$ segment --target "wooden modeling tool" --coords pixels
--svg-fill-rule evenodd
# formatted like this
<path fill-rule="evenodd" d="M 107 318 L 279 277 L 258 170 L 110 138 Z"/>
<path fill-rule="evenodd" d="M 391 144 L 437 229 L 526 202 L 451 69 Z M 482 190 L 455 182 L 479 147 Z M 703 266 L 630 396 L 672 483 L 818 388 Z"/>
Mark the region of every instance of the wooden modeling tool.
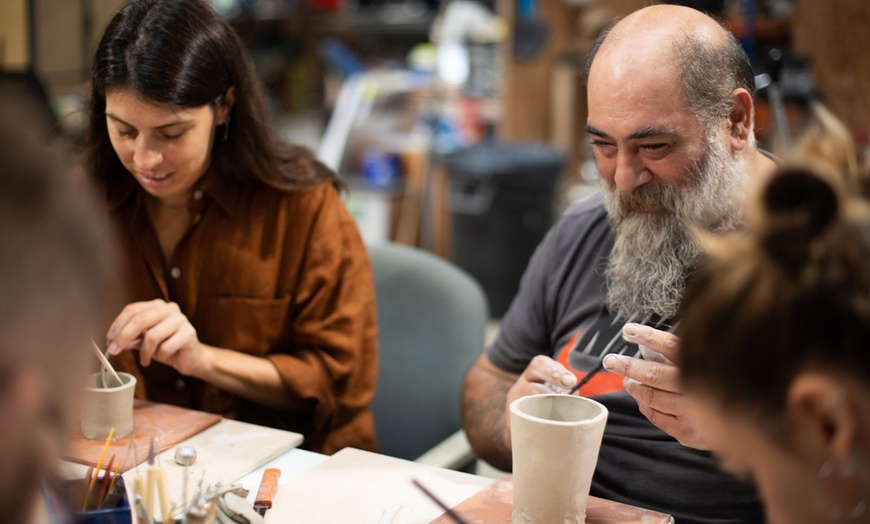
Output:
<path fill-rule="evenodd" d="M 275 468 L 269 468 L 264 471 L 257 493 L 253 507 L 261 516 L 264 516 L 267 510 L 272 507 L 272 503 L 278 486 L 278 481 L 281 473 L 279 469 Z"/>
<path fill-rule="evenodd" d="M 150 442 L 147 461 L 149 465 L 146 472 L 145 489 L 143 495 L 143 503 L 146 513 L 150 519 L 153 514 L 154 504 L 154 492 L 153 487 L 156 482 L 155 474 L 153 466 L 154 462 L 154 440 L 152 435 Z"/>
<path fill-rule="evenodd" d="M 100 361 L 104 371 L 108 371 L 116 381 L 116 386 L 121 386 L 124 384 L 120 377 L 114 369 L 108 359 L 94 341 L 92 341 L 92 348 Z M 103 378 L 103 388 L 106 388 L 105 378 Z M 101 377 L 103 377 L 103 371 L 101 371 Z"/>

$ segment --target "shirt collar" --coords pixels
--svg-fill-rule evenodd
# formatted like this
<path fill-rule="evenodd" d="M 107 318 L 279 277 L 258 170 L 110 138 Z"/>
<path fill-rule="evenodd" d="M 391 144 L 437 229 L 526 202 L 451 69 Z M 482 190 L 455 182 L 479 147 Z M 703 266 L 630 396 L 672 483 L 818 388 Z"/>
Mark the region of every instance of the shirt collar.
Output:
<path fill-rule="evenodd" d="M 226 213 L 231 217 L 234 216 L 238 205 L 240 188 L 239 184 L 229 180 L 228 177 L 219 175 L 214 168 L 210 168 L 198 183 L 195 191 L 200 190 L 212 200 Z M 131 174 L 125 170 L 122 174 L 110 178 L 107 183 L 108 201 L 109 210 L 114 210 L 122 206 L 135 194 L 139 184 Z"/>
<path fill-rule="evenodd" d="M 200 181 L 198 185 L 199 189 L 212 200 L 226 213 L 231 217 L 234 216 L 238 205 L 241 188 L 240 184 L 230 180 L 227 176 L 217 173 L 215 169 L 210 168 Z"/>

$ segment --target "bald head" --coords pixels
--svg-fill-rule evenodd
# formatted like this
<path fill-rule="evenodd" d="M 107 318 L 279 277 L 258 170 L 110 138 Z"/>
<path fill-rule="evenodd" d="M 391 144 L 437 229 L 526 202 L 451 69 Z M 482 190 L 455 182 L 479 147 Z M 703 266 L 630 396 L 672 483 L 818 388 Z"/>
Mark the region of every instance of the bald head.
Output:
<path fill-rule="evenodd" d="M 748 58 L 735 38 L 714 19 L 694 9 L 671 5 L 655 5 L 638 10 L 620 21 L 600 37 L 589 54 L 586 69 L 587 84 L 599 79 L 615 83 L 634 82 L 651 74 L 661 77 L 666 74 L 673 80 L 675 88 L 681 89 L 685 105 L 707 125 L 729 114 L 731 106 L 731 95 L 735 88 L 744 88 L 751 94 L 754 89 L 754 77 Z"/>
<path fill-rule="evenodd" d="M 602 46 L 602 50 L 625 50 L 626 46 L 634 51 L 643 50 L 668 53 L 669 49 L 668 43 L 676 43 L 689 36 L 709 44 L 724 45 L 727 39 L 728 32 L 712 18 L 696 10 L 682 6 L 668 5 L 654 5 L 636 11 L 623 19 L 612 28 L 605 42 Z"/>

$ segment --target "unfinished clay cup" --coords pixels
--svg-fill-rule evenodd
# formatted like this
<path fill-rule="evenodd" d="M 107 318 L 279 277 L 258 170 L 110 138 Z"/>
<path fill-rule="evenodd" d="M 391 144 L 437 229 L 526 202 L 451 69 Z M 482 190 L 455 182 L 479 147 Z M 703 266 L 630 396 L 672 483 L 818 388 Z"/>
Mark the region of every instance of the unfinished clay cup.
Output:
<path fill-rule="evenodd" d="M 115 428 L 113 438 L 125 437 L 133 432 L 133 407 L 136 379 L 132 374 L 118 372 L 123 384 L 119 386 L 116 380 L 108 373 L 105 378 L 107 385 L 111 386 L 103 389 L 100 373 L 95 373 L 88 376 L 87 383 L 81 408 L 81 432 L 87 439 L 103 440 L 107 438 L 112 427 Z"/>
<path fill-rule="evenodd" d="M 579 396 L 559 394 L 546 394 L 523 397 L 511 403 L 510 410 L 513 469 L 513 501 L 512 524 L 532 524 L 542 523 L 581 524 L 585 522 L 586 505 L 608 413 L 607 409 L 596 401 Z"/>

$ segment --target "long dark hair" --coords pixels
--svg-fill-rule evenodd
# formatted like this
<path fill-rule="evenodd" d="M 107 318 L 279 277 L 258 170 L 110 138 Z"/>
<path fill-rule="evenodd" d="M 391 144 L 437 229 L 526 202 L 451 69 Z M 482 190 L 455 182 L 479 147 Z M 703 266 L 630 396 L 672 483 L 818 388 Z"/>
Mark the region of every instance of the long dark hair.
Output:
<path fill-rule="evenodd" d="M 132 0 L 120 9 L 107 26 L 95 54 L 92 76 L 90 126 L 88 141 L 89 166 L 98 180 L 104 181 L 125 171 L 111 144 L 105 117 L 106 91 L 117 88 L 124 88 L 149 101 L 176 107 L 198 107 L 209 104 L 215 107 L 222 103 L 229 88 L 233 86 L 235 99 L 227 129 L 217 129 L 218 141 L 227 132 L 227 140 L 212 147 L 212 164 L 220 175 L 244 184 L 261 183 L 284 190 L 291 190 L 329 180 L 340 187 L 337 175 L 315 159 L 308 149 L 284 143 L 277 139 L 268 120 L 264 95 L 237 35 L 225 18 L 201 0 Z"/>

